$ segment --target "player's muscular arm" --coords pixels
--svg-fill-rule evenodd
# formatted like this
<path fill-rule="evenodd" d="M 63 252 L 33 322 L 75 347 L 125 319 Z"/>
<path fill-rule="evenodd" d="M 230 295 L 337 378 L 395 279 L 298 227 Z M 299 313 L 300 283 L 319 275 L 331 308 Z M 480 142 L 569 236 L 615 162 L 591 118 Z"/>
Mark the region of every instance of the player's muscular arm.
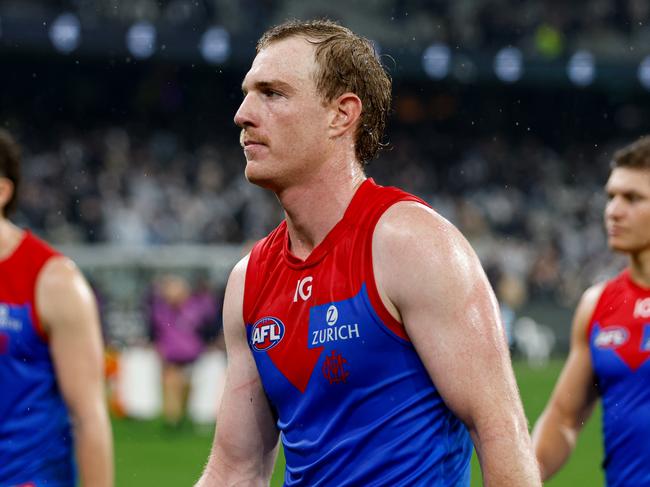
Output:
<path fill-rule="evenodd" d="M 599 285 L 586 290 L 576 310 L 573 323 L 570 352 L 562 372 L 547 406 L 537 422 L 533 432 L 533 442 L 543 479 L 547 479 L 557 472 L 567 460 L 574 448 L 579 431 L 591 414 L 597 398 L 597 393 L 591 361 L 587 332 L 588 324 L 604 286 Z"/>
<path fill-rule="evenodd" d="M 431 210 L 419 204 L 402 202 L 391 207 L 379 221 L 373 237 L 373 262 L 378 288 L 384 302 L 395 317 L 402 321 L 417 351 L 446 404 L 468 427 L 477 451 L 483 474 L 484 486 L 540 486 L 539 475 L 500 320 L 497 303 L 478 260 L 468 243 L 451 224 Z"/>
<path fill-rule="evenodd" d="M 49 336 L 51 353 L 59 386 L 72 418 L 73 428 L 80 479 L 83 486 L 104 487 L 113 485 L 113 468 L 112 439 L 105 398 L 103 350 L 99 319 L 94 294 L 78 269 L 68 258 L 58 257 L 50 260 L 42 270 L 36 286 L 36 304 L 39 316 Z"/>
<path fill-rule="evenodd" d="M 248 347 L 243 319 L 243 300 L 245 276 L 248 258 L 244 258 L 235 268 L 229 279 L 226 290 L 223 314 L 224 331 L 228 361 L 227 375 L 224 393 L 217 419 L 216 432 L 209 460 L 203 475 L 196 487 L 257 486 L 267 485 L 271 476 L 277 451 L 278 433 L 270 406 L 264 392 L 254 360 Z"/>

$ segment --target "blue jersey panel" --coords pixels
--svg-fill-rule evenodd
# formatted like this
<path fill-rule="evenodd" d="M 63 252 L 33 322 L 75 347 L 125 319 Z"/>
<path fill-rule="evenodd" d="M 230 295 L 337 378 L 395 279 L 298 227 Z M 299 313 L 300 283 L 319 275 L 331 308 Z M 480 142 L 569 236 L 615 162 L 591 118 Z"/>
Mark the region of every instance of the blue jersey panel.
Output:
<path fill-rule="evenodd" d="M 469 486 L 469 463 L 472 446 L 466 427 L 446 407 L 415 350 L 410 343 L 398 337 L 385 327 L 373 309 L 364 285 L 358 294 L 348 299 L 310 307 L 305 346 L 320 353 L 304 393 L 285 379 L 282 371 L 266 351 L 251 347 L 267 394 L 279 417 L 278 422 L 287 462 L 285 481 L 286 486 L 383 486 L 388 485 Z M 270 327 L 266 335 L 280 334 Z M 250 344 L 253 327 L 248 326 Z"/>
<path fill-rule="evenodd" d="M 645 361 L 636 369 L 631 368 L 626 359 L 626 355 L 617 344 L 626 342 L 628 338 L 619 328 L 610 327 L 603 331 L 599 324 L 595 324 L 591 332 L 590 343 L 593 366 L 602 400 L 603 412 L 603 434 L 605 441 L 605 458 L 603 464 L 606 474 L 608 487 L 650 486 L 650 361 Z M 647 340 L 641 340 L 639 349 L 644 350 Z M 644 337 L 650 324 L 645 324 Z"/>

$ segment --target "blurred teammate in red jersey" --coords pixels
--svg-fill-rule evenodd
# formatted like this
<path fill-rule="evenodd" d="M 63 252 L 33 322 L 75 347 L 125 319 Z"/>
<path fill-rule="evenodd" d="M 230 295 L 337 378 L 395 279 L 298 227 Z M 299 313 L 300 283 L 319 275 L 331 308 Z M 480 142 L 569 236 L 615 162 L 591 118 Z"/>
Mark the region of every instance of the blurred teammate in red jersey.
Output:
<path fill-rule="evenodd" d="M 534 445 L 544 479 L 550 478 L 565 463 L 574 447 L 580 430 L 589 417 L 598 398 L 602 398 L 605 458 L 603 463 L 608 487 L 650 485 L 650 340 L 650 137 L 646 137 L 614 153 L 611 172 L 605 188 L 609 199 L 604 214 L 609 246 L 612 250 L 628 254 L 628 267 L 612 280 L 598 284 L 586 290 L 575 312 L 569 356 L 550 400 L 533 433 Z"/>
<path fill-rule="evenodd" d="M 73 263 L 30 233 L 15 226 L 8 218 L 16 203 L 20 179 L 20 150 L 7 131 L 0 131 L 0 486 L 67 487 L 75 485 L 78 478 L 84 487 L 107 487 L 113 485 L 112 441 L 104 394 L 102 341 L 96 303 L 93 293 L 81 273 Z"/>
<path fill-rule="evenodd" d="M 280 432 L 286 460 L 285 485 L 318 486 L 403 485 L 468 486 L 472 442 L 476 447 L 486 486 L 537 486 L 539 479 L 495 299 L 477 257 L 460 233 L 419 199 L 400 190 L 377 185 L 364 175 L 364 164 L 373 159 L 380 148 L 391 97 L 391 83 L 368 41 L 329 21 L 293 22 L 273 27 L 259 40 L 256 57 L 242 84 L 244 99 L 235 117 L 247 161 L 245 172 L 249 181 L 275 192 L 285 211 L 286 220 L 233 269 L 227 288 L 224 309 L 224 329 L 228 358 L 228 372 L 212 453 L 199 486 L 266 485 L 273 468 Z"/>

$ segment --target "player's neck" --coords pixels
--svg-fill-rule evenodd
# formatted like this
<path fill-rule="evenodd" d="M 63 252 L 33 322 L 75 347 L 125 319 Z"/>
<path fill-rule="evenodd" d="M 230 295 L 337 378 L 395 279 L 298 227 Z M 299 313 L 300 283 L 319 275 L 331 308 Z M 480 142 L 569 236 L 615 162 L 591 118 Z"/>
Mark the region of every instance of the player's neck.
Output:
<path fill-rule="evenodd" d="M 3 260 L 13 253 L 22 239 L 24 232 L 4 217 L 0 217 L 0 261 Z"/>
<path fill-rule="evenodd" d="M 630 255 L 629 260 L 630 276 L 634 282 L 635 282 L 646 288 L 650 288 L 650 248 L 636 254 Z"/>
<path fill-rule="evenodd" d="M 325 171 L 320 175 L 315 175 L 302 183 L 286 189 L 277 195 L 285 211 L 290 243 L 290 249 L 295 256 L 302 259 L 306 259 L 316 246 L 322 242 L 330 231 L 342 218 L 356 191 L 366 178 L 360 166 L 356 164 L 341 170 Z"/>

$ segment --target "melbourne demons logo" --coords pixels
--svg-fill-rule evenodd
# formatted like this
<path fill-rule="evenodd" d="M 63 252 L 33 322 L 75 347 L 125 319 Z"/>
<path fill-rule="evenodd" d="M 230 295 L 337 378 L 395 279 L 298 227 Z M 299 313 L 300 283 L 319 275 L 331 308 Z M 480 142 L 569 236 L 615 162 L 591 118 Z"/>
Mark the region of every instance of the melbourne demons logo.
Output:
<path fill-rule="evenodd" d="M 602 349 L 615 349 L 626 343 L 629 337 L 629 333 L 627 329 L 622 327 L 609 327 L 599 331 L 594 341 L 595 346 Z"/>
<path fill-rule="evenodd" d="M 285 330 L 285 326 L 279 319 L 272 317 L 264 317 L 256 322 L 252 327 L 251 338 L 251 346 L 255 351 L 262 352 L 267 351 L 276 346 L 281 341 L 284 336 Z"/>
<path fill-rule="evenodd" d="M 345 364 L 347 364 L 347 360 L 339 353 L 333 350 L 331 354 L 325 357 L 322 368 L 323 374 L 330 384 L 339 383 L 345 383 L 350 373 L 345 369 Z"/>

